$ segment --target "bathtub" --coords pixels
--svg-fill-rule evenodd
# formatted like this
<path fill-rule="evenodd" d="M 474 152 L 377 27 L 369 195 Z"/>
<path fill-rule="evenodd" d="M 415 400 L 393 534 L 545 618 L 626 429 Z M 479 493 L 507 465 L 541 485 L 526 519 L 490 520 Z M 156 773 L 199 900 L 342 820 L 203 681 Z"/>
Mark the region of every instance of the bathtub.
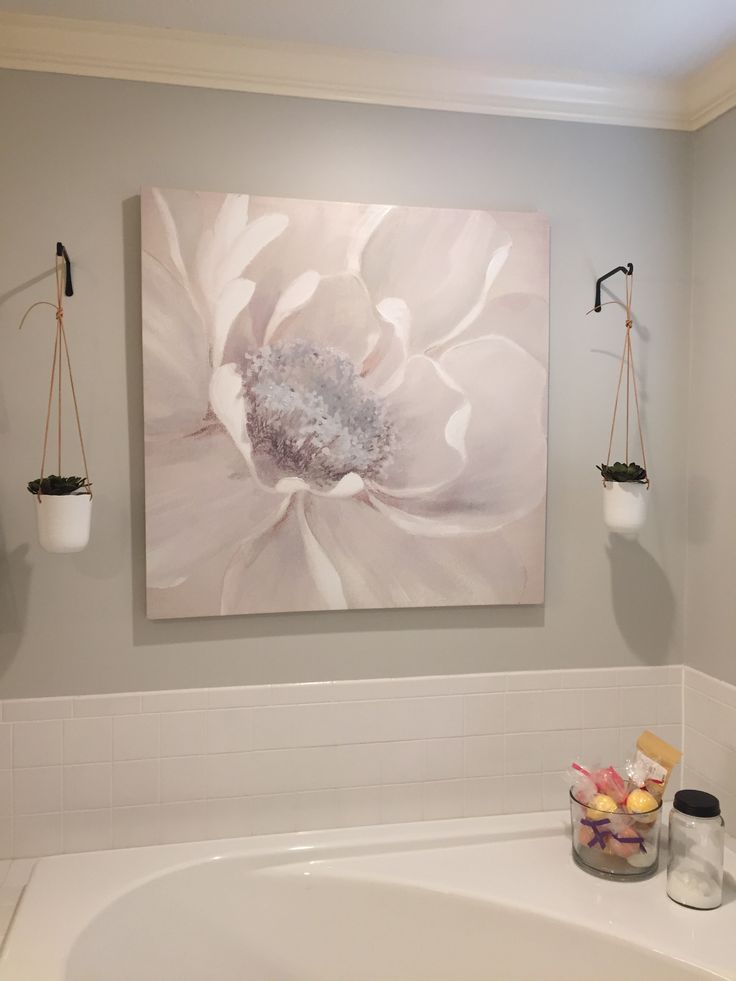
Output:
<path fill-rule="evenodd" d="M 637 884 L 599 881 L 573 865 L 563 814 L 536 814 L 169 845 L 40 859 L 21 900 L 0 956 L 0 981 L 421 981 L 591 981 L 666 981 L 714 977 L 736 979 L 736 897 L 733 893 L 734 853 L 728 853 L 729 883 L 725 906 L 709 913 L 686 910 L 666 899 L 663 873 Z"/>

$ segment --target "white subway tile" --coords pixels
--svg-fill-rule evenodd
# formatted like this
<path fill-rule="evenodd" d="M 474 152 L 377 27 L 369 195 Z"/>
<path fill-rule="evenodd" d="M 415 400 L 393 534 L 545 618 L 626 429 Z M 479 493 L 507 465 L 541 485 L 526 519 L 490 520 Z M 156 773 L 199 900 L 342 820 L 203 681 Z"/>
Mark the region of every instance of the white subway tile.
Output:
<path fill-rule="evenodd" d="M 475 693 L 487 693 L 502 692 L 506 690 L 507 681 L 505 673 L 488 673 L 486 674 L 474 674 L 454 676 L 450 679 L 450 691 L 454 693 L 470 694 Z"/>
<path fill-rule="evenodd" d="M 250 750 L 253 745 L 253 710 L 249 708 L 234 708 L 230 709 L 212 709 L 207 714 L 207 749 L 209 753 L 241 752 Z"/>
<path fill-rule="evenodd" d="M 545 691 L 563 688 L 562 679 L 562 672 L 558 670 L 548 670 L 546 671 L 530 671 L 512 672 L 507 674 L 507 691 Z"/>
<path fill-rule="evenodd" d="M 510 733 L 505 735 L 505 773 L 510 774 L 521 774 L 538 772 L 542 771 L 543 744 L 546 734 L 538 732 L 531 733 Z"/>
<path fill-rule="evenodd" d="M 569 806 L 569 787 L 565 782 L 563 772 L 549 772 L 543 774 L 542 781 L 542 805 L 544 810 L 550 810 L 567 809 Z"/>
<path fill-rule="evenodd" d="M 252 805 L 253 798 L 223 798 L 208 801 L 206 806 L 207 826 L 207 837 L 215 839 L 220 838 L 236 838 L 251 835 Z"/>
<path fill-rule="evenodd" d="M 542 743 L 543 771 L 548 772 L 557 772 L 566 770 L 572 763 L 581 759 L 581 731 L 578 729 L 549 732 L 545 736 Z"/>
<path fill-rule="evenodd" d="M 340 743 L 363 743 L 384 741 L 389 738 L 387 734 L 387 726 L 382 713 L 383 703 L 378 701 L 348 701 L 335 704 L 332 708 L 332 715 L 336 741 Z"/>
<path fill-rule="evenodd" d="M 379 738 L 391 740 L 436 738 L 448 736 L 461 736 L 463 732 L 463 696 L 458 696 L 417 698 L 409 700 L 395 699 L 380 703 L 378 727 Z M 480 695 L 468 698 L 481 698 L 494 697 Z"/>
<path fill-rule="evenodd" d="M 63 794 L 63 810 L 68 811 L 84 811 L 99 808 L 107 808 L 111 807 L 112 781 L 112 764 L 108 763 L 64 766 L 62 772 Z"/>
<path fill-rule="evenodd" d="M 425 779 L 427 758 L 424 742 L 420 740 L 411 741 L 386 742 L 379 745 L 380 765 L 380 782 L 386 784 L 394 784 L 420 782 Z"/>
<path fill-rule="evenodd" d="M 209 703 L 208 689 L 183 689 L 185 690 L 145 692 L 141 694 L 141 711 L 145 713 L 150 712 L 180 712 L 207 708 Z"/>
<path fill-rule="evenodd" d="M 12 753 L 12 736 L 13 726 L 10 724 L 0 724 L 0 769 L 7 769 L 13 766 Z"/>
<path fill-rule="evenodd" d="M 157 844 L 161 843 L 161 825 L 159 804 L 142 806 L 118 807 L 112 808 L 112 848 L 125 848 Z"/>
<path fill-rule="evenodd" d="M 295 732 L 296 717 L 300 707 L 296 706 L 271 706 L 252 709 L 252 717 L 249 723 L 252 727 L 252 746 L 256 749 L 269 749 L 290 748 L 294 746 L 296 737 Z"/>
<path fill-rule="evenodd" d="M 512 692 L 505 695 L 505 729 L 506 733 L 539 731 L 542 727 L 543 721 L 543 699 L 545 693 L 537 692 Z"/>
<path fill-rule="evenodd" d="M 620 720 L 622 726 L 634 726 L 639 725 L 645 727 L 657 725 L 659 686 L 643 686 L 625 687 L 620 688 Z"/>
<path fill-rule="evenodd" d="M 582 728 L 607 728 L 620 726 L 620 694 L 618 688 L 584 690 L 582 694 Z"/>
<path fill-rule="evenodd" d="M 528 813 L 542 810 L 542 774 L 537 774 L 507 775 L 504 779 L 504 813 Z"/>
<path fill-rule="evenodd" d="M 207 797 L 214 798 L 240 797 L 260 792 L 254 785 L 251 762 L 251 754 L 243 753 L 212 755 L 207 760 Z"/>
<path fill-rule="evenodd" d="M 499 734 L 492 735 L 468 736 L 464 738 L 464 776 L 473 777 L 503 775 L 505 766 L 504 736 Z"/>
<path fill-rule="evenodd" d="M 460 737 L 440 739 L 430 739 L 425 742 L 426 765 L 425 770 L 425 779 L 432 780 L 442 780 L 460 778 L 464 775 L 464 740 Z"/>
<path fill-rule="evenodd" d="M 206 801 L 193 801 L 180 803 L 168 803 L 160 805 L 161 839 L 162 843 L 170 843 L 203 840 L 207 838 L 208 832 L 208 805 Z"/>
<path fill-rule="evenodd" d="M 261 685 L 259 686 L 231 687 L 214 688 L 208 690 L 208 704 L 210 709 L 245 707 L 267 705 L 271 703 L 271 685 Z"/>
<path fill-rule="evenodd" d="M 15 817 L 13 823 L 13 854 L 14 858 L 38 857 L 46 855 L 59 854 L 62 849 L 62 816 L 59 812 L 51 814 L 33 814 Z"/>
<path fill-rule="evenodd" d="M 207 751 L 207 729 L 208 713 L 203 711 L 179 712 L 164 713 L 160 717 L 160 757 L 192 756 L 202 754 Z"/>
<path fill-rule="evenodd" d="M 637 666 L 618 669 L 617 678 L 620 687 L 627 687 L 643 685 L 647 686 L 677 683 L 679 679 L 680 666 L 660 665 L 658 666 Z"/>
<path fill-rule="evenodd" d="M 581 732 L 581 747 L 578 761 L 584 766 L 595 768 L 605 767 L 621 761 L 620 731 L 617 726 L 608 728 L 592 729 L 584 728 Z M 567 770 L 566 766 L 557 769 Z M 630 751 L 627 755 L 631 755 Z"/>
<path fill-rule="evenodd" d="M 4 770 L 0 772 L 0 817 L 4 818 L 12 815 L 12 796 L 13 774 L 11 770 Z"/>
<path fill-rule="evenodd" d="M 582 711 L 582 694 L 578 691 L 569 690 L 546 692 L 542 694 L 542 729 L 549 730 L 557 730 L 577 728 L 581 727 Z"/>
<path fill-rule="evenodd" d="M 13 763 L 15 767 L 44 766 L 61 763 L 62 757 L 62 721 L 40 721 L 17 723 L 13 725 Z"/>
<path fill-rule="evenodd" d="M 656 722 L 659 724 L 682 724 L 683 690 L 681 686 L 673 685 L 659 686 L 657 697 L 657 715 Z"/>
<path fill-rule="evenodd" d="M 2 714 L 4 722 L 40 721 L 45 720 L 57 720 L 70 717 L 72 712 L 72 700 L 68 698 L 41 698 L 37 699 L 19 699 L 2 702 Z"/>
<path fill-rule="evenodd" d="M 381 807 L 381 822 L 386 824 L 418 821 L 423 819 L 423 789 L 421 783 L 408 783 L 382 786 L 380 791 Z"/>
<path fill-rule="evenodd" d="M 508 699 L 537 699 L 539 695 L 522 693 L 509 695 L 505 695 L 501 693 L 477 694 L 465 696 L 464 701 L 464 731 L 465 735 L 499 734 L 504 732 L 504 706 Z"/>
<path fill-rule="evenodd" d="M 66 764 L 73 764 L 107 762 L 112 760 L 112 717 L 102 718 L 80 718 L 64 720 L 63 725 L 63 759 Z"/>
<path fill-rule="evenodd" d="M 0 858 L 6 859 L 10 859 L 13 854 L 13 838 L 12 834 L 13 822 L 12 818 L 6 817 L 0 818 Z"/>
<path fill-rule="evenodd" d="M 73 699 L 73 717 L 96 717 L 122 715 L 133 715 L 141 712 L 141 695 L 132 693 L 125 694 L 81 696 Z"/>
<path fill-rule="evenodd" d="M 614 688 L 618 686 L 617 669 L 613 668 L 600 668 L 596 669 L 575 669 L 562 671 L 562 689 L 587 689 Z"/>
<path fill-rule="evenodd" d="M 464 781 L 459 779 L 446 781 L 428 781 L 423 784 L 423 812 L 425 820 L 446 819 L 464 816 Z"/>
<path fill-rule="evenodd" d="M 337 812 L 337 790 L 322 790 L 302 792 L 296 795 L 296 829 L 302 831 L 336 827 L 338 821 Z"/>
<path fill-rule="evenodd" d="M 503 814 L 505 806 L 505 777 L 501 776 L 471 778 L 464 780 L 464 816 L 469 817 Z"/>
<path fill-rule="evenodd" d="M 128 760 L 158 758 L 159 754 L 159 717 L 156 713 L 147 715 L 115 716 L 113 724 L 113 760 Z"/>
<path fill-rule="evenodd" d="M 381 788 L 376 786 L 337 789 L 336 810 L 337 826 L 342 827 L 354 827 L 375 825 L 381 823 Z"/>
<path fill-rule="evenodd" d="M 62 817 L 63 840 L 63 849 L 65 853 L 74 853 L 109 849 L 112 843 L 111 810 L 75 811 L 66 812 Z"/>
<path fill-rule="evenodd" d="M 114 807 L 123 807 L 153 803 L 157 803 L 159 799 L 159 759 L 153 760 L 136 760 L 114 762 L 112 770 L 112 802 Z"/>
<path fill-rule="evenodd" d="M 13 772 L 13 810 L 16 815 L 24 815 L 41 813 L 56 812 L 61 810 L 61 767 L 57 766 L 47 767 L 17 768 Z"/>
<path fill-rule="evenodd" d="M 332 682 L 326 681 L 319 682 L 307 682 L 291 684 L 280 684 L 271 686 L 270 701 L 272 705 L 320 703 L 329 701 L 331 697 Z"/>
<path fill-rule="evenodd" d="M 251 830 L 253 834 L 272 834 L 289 832 L 296 830 L 296 794 L 279 794 L 281 795 L 255 796 L 249 798 L 250 804 L 250 810 Z"/>
<path fill-rule="evenodd" d="M 326 751 L 332 755 L 333 760 L 332 769 L 334 781 L 333 786 L 338 789 L 359 786 L 371 786 L 380 784 L 382 780 L 381 771 L 381 752 L 383 744 L 360 744 L 343 746 L 327 747 Z"/>
<path fill-rule="evenodd" d="M 182 757 L 163 758 L 160 762 L 160 798 L 162 803 L 177 802 L 203 799 L 207 797 L 208 781 L 208 762 L 205 756 Z"/>

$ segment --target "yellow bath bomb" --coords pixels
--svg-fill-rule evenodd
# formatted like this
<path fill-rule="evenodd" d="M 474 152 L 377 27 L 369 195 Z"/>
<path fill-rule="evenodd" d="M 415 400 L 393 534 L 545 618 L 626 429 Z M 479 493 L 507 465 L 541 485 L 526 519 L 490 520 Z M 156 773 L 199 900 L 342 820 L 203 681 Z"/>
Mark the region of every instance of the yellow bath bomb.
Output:
<path fill-rule="evenodd" d="M 592 798 L 589 805 L 587 813 L 588 818 L 592 820 L 601 820 L 611 813 L 615 813 L 618 809 L 616 802 L 608 795 L 599 793 Z"/>
<path fill-rule="evenodd" d="M 655 812 L 658 808 L 658 803 L 654 796 L 646 790 L 642 789 L 636 789 L 629 794 L 626 801 L 626 808 L 629 813 L 638 815 L 638 820 L 645 823 L 651 822 L 655 819 L 656 815 L 648 812 Z"/>

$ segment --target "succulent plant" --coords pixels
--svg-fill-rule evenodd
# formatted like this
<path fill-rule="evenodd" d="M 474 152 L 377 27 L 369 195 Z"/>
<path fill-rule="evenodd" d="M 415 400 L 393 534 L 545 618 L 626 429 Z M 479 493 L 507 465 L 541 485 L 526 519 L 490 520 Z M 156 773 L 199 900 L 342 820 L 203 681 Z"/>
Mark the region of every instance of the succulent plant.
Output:
<path fill-rule="evenodd" d="M 602 474 L 604 481 L 647 483 L 647 474 L 644 468 L 635 463 L 628 463 L 616 462 L 612 465 L 604 464 L 598 465 L 597 468 Z"/>
<path fill-rule="evenodd" d="M 36 479 L 29 482 L 27 488 L 30 493 L 38 495 L 40 489 L 42 495 L 55 496 L 66 496 L 85 492 L 88 486 L 86 478 L 75 476 L 64 477 L 52 474 L 40 479 Z"/>

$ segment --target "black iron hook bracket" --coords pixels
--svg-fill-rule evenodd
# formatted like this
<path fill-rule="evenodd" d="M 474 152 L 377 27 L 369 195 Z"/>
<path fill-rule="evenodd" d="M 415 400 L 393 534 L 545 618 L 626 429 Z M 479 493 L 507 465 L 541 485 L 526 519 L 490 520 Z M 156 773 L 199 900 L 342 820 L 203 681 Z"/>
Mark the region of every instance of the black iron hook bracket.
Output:
<path fill-rule="evenodd" d="M 74 295 L 71 273 L 71 262 L 66 249 L 61 241 L 56 243 L 56 253 L 57 257 L 62 257 L 65 263 L 65 294 L 68 298 Z"/>
<path fill-rule="evenodd" d="M 628 276 L 633 275 L 634 268 L 633 263 L 629 262 L 627 266 L 619 266 L 600 277 L 596 282 L 596 287 L 594 309 L 595 312 L 601 312 L 602 307 L 601 294 L 601 287 L 603 282 L 617 273 L 621 272 Z"/>

